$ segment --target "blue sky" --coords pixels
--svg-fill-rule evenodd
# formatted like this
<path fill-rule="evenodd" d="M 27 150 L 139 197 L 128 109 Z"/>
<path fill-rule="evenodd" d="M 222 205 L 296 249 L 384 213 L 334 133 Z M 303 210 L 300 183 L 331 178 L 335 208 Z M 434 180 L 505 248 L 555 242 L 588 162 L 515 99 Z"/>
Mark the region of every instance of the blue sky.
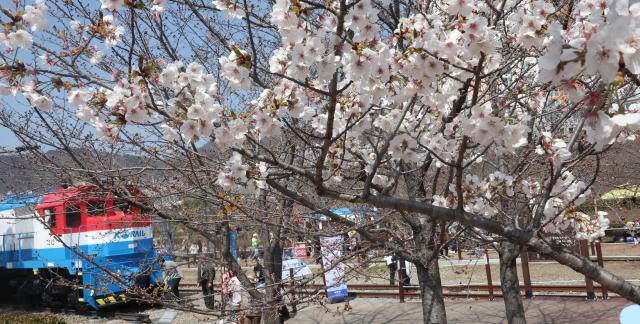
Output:
<path fill-rule="evenodd" d="M 16 97 L 10 95 L 1 98 L 0 109 L 5 109 L 8 107 L 11 112 L 21 113 L 25 111 L 30 108 L 24 100 L 20 100 Z M 12 131 L 5 127 L 0 124 L 0 147 L 13 148 L 21 145 L 20 141 L 15 137 Z"/>
<path fill-rule="evenodd" d="M 4 127 L 0 126 L 0 146 L 3 147 L 7 147 L 12 148 L 18 146 L 19 146 L 20 143 L 10 130 Z"/>

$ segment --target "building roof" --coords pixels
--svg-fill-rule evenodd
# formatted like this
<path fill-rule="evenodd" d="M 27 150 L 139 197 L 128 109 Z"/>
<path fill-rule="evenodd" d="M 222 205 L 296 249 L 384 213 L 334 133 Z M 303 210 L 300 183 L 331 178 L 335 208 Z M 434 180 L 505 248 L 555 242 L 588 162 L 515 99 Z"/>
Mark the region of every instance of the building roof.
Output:
<path fill-rule="evenodd" d="M 0 211 L 12 210 L 18 208 L 24 207 L 28 205 L 34 205 L 40 203 L 42 199 L 42 196 L 31 194 L 14 194 L 16 195 L 11 195 L 1 200 L 0 201 Z"/>

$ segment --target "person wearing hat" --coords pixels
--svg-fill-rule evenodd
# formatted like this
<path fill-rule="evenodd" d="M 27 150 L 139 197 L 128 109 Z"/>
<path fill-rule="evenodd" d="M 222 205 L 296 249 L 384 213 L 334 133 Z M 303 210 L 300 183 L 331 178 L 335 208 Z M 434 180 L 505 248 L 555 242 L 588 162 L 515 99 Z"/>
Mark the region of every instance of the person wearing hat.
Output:
<path fill-rule="evenodd" d="M 250 257 L 250 259 L 254 259 L 259 258 L 259 242 L 258 235 L 257 233 L 253 233 L 253 235 L 251 239 L 251 247 L 252 253 Z"/>

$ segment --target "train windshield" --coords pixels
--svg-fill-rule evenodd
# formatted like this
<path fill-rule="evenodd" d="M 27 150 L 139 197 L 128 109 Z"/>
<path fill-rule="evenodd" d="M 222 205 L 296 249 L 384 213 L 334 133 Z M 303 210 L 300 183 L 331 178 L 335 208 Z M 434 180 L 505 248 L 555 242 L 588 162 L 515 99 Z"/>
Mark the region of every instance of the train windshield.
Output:
<path fill-rule="evenodd" d="M 96 200 L 94 201 L 88 201 L 87 204 L 87 215 L 90 217 L 100 216 L 104 216 L 105 214 L 106 209 L 105 202 L 103 201 Z"/>

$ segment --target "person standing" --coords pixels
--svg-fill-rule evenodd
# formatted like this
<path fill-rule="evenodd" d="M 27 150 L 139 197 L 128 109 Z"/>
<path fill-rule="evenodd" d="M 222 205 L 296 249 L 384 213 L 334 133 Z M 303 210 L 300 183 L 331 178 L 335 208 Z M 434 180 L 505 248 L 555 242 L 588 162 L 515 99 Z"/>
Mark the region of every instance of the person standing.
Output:
<path fill-rule="evenodd" d="M 410 262 L 403 260 L 399 260 L 398 263 L 398 267 L 401 269 L 402 273 L 403 286 L 410 286 L 410 266 L 411 268 Z"/>
<path fill-rule="evenodd" d="M 237 277 L 236 272 L 232 270 L 228 274 L 229 276 L 227 284 L 228 286 L 228 300 L 227 305 L 230 312 L 228 321 L 231 323 L 238 323 L 241 319 L 241 311 L 247 302 L 245 295 L 244 288 Z"/>
<path fill-rule="evenodd" d="M 263 266 L 261 265 L 258 258 L 254 258 L 253 260 L 252 258 L 254 276 L 255 280 L 255 286 L 258 291 L 263 292 L 264 292 L 265 279 Z"/>
<path fill-rule="evenodd" d="M 384 257 L 386 263 L 389 270 L 389 281 L 390 285 L 395 285 L 395 277 L 397 269 L 397 260 L 395 256 L 396 255 L 389 255 Z"/>
<path fill-rule="evenodd" d="M 166 284 L 170 287 L 170 291 L 175 298 L 179 299 L 180 295 L 179 294 L 179 283 L 182 278 L 182 274 L 178 267 L 177 263 L 173 261 L 160 258 L 159 263 L 164 272 L 164 276 Z"/>
<path fill-rule="evenodd" d="M 257 233 L 253 233 L 253 235 L 251 239 L 251 245 L 252 253 L 250 257 L 250 259 L 260 258 L 259 257 L 259 242 L 258 235 Z"/>
<path fill-rule="evenodd" d="M 188 268 L 190 268 L 190 264 L 191 264 L 190 260 L 194 260 L 193 261 L 194 264 L 196 262 L 196 258 L 199 248 L 197 244 L 193 243 L 192 243 L 189 248 L 189 255 L 187 263 Z"/>
<path fill-rule="evenodd" d="M 213 265 L 205 260 L 205 258 L 201 256 L 199 259 L 198 268 L 198 285 L 201 287 L 205 306 L 209 309 L 213 309 L 214 305 L 214 291 L 213 289 L 215 277 L 215 269 Z"/>
<path fill-rule="evenodd" d="M 449 253 L 449 237 L 448 232 L 445 231 L 444 235 L 443 236 L 443 241 L 439 243 L 443 244 L 440 247 L 440 255 L 443 256 L 448 257 Z"/>
<path fill-rule="evenodd" d="M 184 238 L 181 243 L 179 248 L 180 256 L 181 259 L 188 261 L 188 242 L 186 238 Z M 178 260 L 178 258 L 175 259 Z"/>

